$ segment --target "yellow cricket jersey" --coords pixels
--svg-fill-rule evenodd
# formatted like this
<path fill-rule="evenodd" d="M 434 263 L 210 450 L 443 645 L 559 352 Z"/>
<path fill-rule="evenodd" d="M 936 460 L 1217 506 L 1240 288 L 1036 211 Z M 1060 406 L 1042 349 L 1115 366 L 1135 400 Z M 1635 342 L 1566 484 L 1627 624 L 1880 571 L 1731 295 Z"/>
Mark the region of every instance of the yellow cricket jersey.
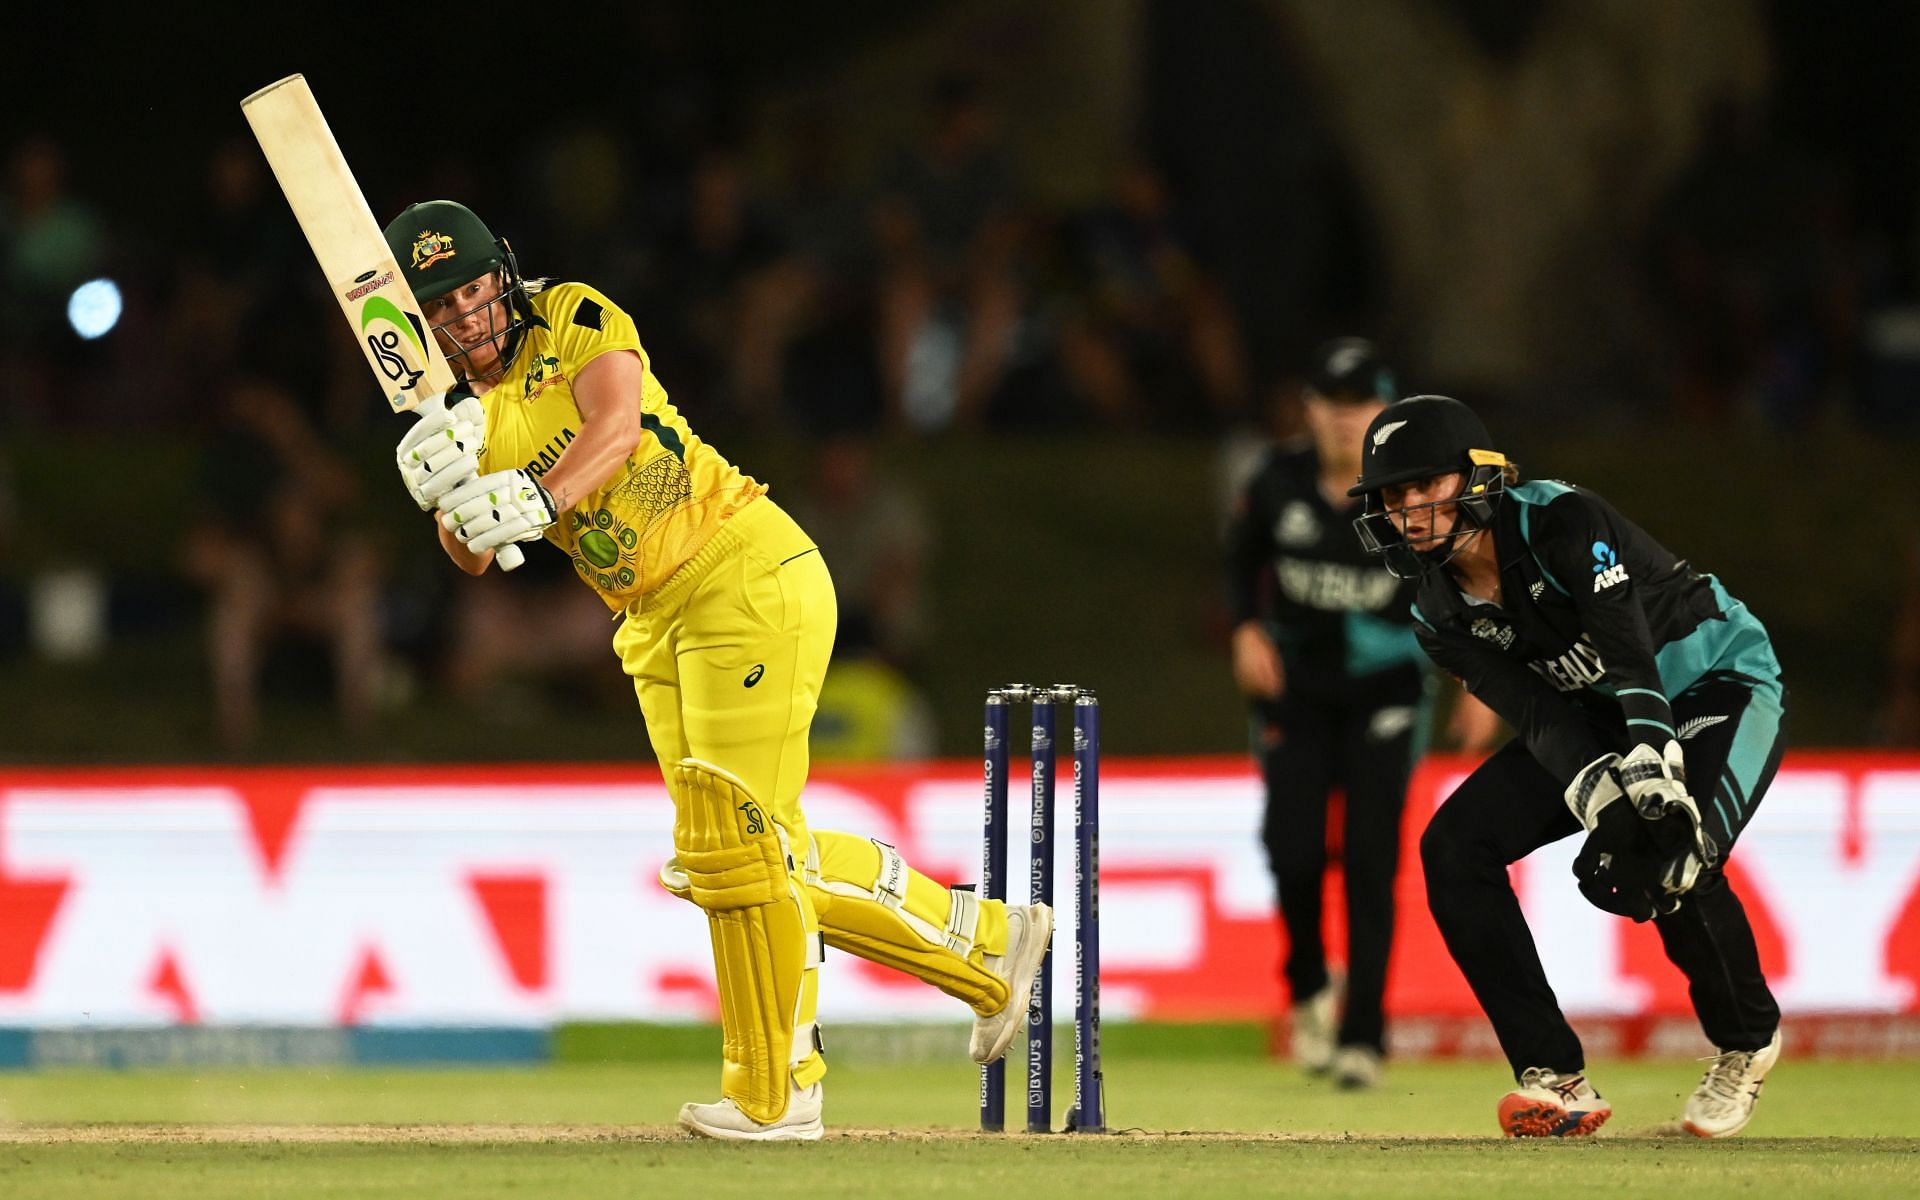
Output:
<path fill-rule="evenodd" d="M 551 284 L 529 298 L 538 319 L 524 333 L 509 368 L 481 399 L 487 414 L 486 446 L 480 458 L 483 473 L 522 467 L 539 477 L 552 467 L 583 425 L 570 383 L 590 361 L 609 351 L 633 351 L 642 359 L 642 435 L 621 469 L 599 489 L 559 516 L 545 537 L 570 555 L 577 573 L 616 611 L 662 584 L 707 543 L 723 521 L 767 490 L 695 436 L 654 375 L 630 316 L 593 288 L 572 282 Z"/>

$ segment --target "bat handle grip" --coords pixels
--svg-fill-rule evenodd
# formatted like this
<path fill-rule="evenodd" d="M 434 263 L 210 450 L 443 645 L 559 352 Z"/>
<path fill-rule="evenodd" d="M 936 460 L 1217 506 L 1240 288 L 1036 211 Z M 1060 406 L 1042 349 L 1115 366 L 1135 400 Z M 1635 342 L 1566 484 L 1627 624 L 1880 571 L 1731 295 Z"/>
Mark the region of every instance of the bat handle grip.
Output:
<path fill-rule="evenodd" d="M 524 561 L 524 556 L 518 545 L 510 543 L 501 547 L 496 551 L 494 562 L 503 571 L 510 572 L 521 566 Z"/>

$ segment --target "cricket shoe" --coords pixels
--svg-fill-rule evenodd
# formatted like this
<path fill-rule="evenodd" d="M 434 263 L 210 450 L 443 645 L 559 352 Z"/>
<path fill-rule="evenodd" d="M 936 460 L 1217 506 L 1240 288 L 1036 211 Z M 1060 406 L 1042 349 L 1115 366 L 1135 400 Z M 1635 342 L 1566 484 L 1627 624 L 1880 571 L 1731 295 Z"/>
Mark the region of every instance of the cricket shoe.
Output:
<path fill-rule="evenodd" d="M 970 1053 L 975 1062 L 985 1065 L 997 1061 L 1005 1054 L 1017 1030 L 1026 1020 L 1034 980 L 1049 949 L 1053 930 L 1053 910 L 1044 903 L 1024 906 L 1008 904 L 1006 910 L 1008 928 L 1006 954 L 984 956 L 983 965 L 988 971 L 1006 981 L 1009 993 L 1006 1005 L 992 1016 L 976 1016 L 970 1039 Z"/>
<path fill-rule="evenodd" d="M 1340 1046 L 1332 1058 L 1331 1072 L 1338 1087 L 1348 1090 L 1366 1090 L 1374 1087 L 1380 1082 L 1383 1066 L 1381 1053 L 1369 1046 L 1355 1044 Z"/>
<path fill-rule="evenodd" d="M 1720 1138 L 1735 1135 L 1750 1122 L 1766 1077 L 1779 1058 L 1783 1041 L 1777 1029 L 1768 1045 L 1759 1050 L 1724 1052 L 1710 1059 L 1711 1065 L 1685 1105 L 1682 1124 L 1687 1132 L 1701 1138 Z"/>
<path fill-rule="evenodd" d="M 1333 1067 L 1336 1055 L 1336 1042 L 1340 987 L 1338 980 L 1330 979 L 1324 987 L 1304 1001 L 1293 1005 L 1291 1012 L 1291 1055 L 1296 1065 L 1310 1074 L 1323 1074 Z"/>
<path fill-rule="evenodd" d="M 770 1123 L 757 1122 L 740 1110 L 730 1097 L 714 1103 L 686 1103 L 679 1112 L 679 1123 L 692 1133 L 707 1138 L 736 1141 L 818 1141 L 822 1136 L 823 1082 L 818 1081 L 805 1088 L 791 1085 L 789 1105 L 780 1119 Z"/>
<path fill-rule="evenodd" d="M 1611 1107 L 1581 1073 L 1561 1074 L 1545 1068 L 1528 1068 L 1522 1074 L 1518 1086 L 1501 1100 L 1498 1111 L 1501 1129 L 1508 1137 L 1571 1137 L 1592 1135 L 1611 1116 Z"/>

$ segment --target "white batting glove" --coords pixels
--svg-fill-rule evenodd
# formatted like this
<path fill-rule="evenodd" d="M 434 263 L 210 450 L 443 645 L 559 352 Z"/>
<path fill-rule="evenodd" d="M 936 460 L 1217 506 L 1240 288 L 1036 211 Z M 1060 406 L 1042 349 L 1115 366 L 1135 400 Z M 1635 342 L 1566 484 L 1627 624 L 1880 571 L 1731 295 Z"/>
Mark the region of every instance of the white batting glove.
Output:
<path fill-rule="evenodd" d="M 557 509 L 551 496 L 537 478 L 523 468 L 485 474 L 453 489 L 440 499 L 442 525 L 475 553 L 496 549 L 510 543 L 537 540 L 557 520 Z"/>
<path fill-rule="evenodd" d="M 420 406 L 418 419 L 396 448 L 396 461 L 407 489 L 423 512 L 434 510 L 451 490 L 479 475 L 479 456 L 484 449 L 486 415 L 479 399 L 468 395 L 450 408 L 445 405 L 443 397 L 435 397 Z"/>

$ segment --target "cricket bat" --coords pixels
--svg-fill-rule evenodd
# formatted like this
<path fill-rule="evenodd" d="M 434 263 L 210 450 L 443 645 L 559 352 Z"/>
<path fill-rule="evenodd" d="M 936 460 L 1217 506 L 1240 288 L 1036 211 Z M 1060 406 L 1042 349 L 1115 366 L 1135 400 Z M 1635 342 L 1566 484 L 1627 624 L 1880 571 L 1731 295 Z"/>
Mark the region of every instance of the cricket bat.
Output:
<path fill-rule="evenodd" d="M 303 76 L 296 73 L 253 93 L 240 105 L 386 398 L 395 413 L 411 411 L 452 389 L 457 381 L 429 328 L 417 301 Z M 513 570 L 524 561 L 519 547 L 511 544 L 498 548 L 495 560 L 503 570 Z"/>

